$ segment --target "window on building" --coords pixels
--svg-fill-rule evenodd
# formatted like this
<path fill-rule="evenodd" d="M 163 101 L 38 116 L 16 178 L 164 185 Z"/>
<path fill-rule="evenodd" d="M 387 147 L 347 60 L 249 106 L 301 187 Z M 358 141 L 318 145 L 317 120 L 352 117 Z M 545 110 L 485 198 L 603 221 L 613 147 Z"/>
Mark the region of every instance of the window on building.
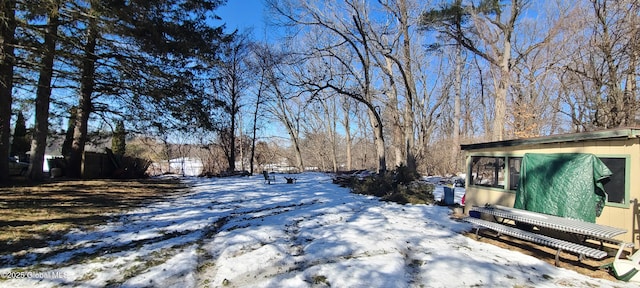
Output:
<path fill-rule="evenodd" d="M 613 174 L 608 178 L 610 179 L 604 181 L 604 187 L 607 194 L 608 202 L 610 203 L 625 204 L 626 190 L 626 158 L 603 157 L 599 157 L 602 162 L 611 170 Z"/>
<path fill-rule="evenodd" d="M 522 157 L 511 157 L 508 159 L 509 167 L 509 190 L 517 190 L 519 182 L 520 173 L 522 161 Z"/>
<path fill-rule="evenodd" d="M 471 173 L 472 185 L 499 188 L 504 188 L 505 178 L 504 180 L 505 157 L 476 156 L 472 156 L 471 159 Z"/>

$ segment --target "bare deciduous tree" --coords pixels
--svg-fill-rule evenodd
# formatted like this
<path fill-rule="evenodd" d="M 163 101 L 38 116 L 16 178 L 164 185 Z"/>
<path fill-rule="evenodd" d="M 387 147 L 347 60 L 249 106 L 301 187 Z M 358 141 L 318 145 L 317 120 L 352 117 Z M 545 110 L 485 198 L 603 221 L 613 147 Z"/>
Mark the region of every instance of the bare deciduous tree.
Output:
<path fill-rule="evenodd" d="M 323 59 L 332 59 L 341 65 L 347 73 L 335 73 L 333 67 L 325 65 L 328 69 L 307 78 L 303 84 L 313 91 L 329 90 L 343 96 L 350 97 L 366 107 L 373 130 L 379 171 L 386 171 L 386 152 L 382 116 L 376 101 L 376 94 L 373 88 L 373 68 L 372 49 L 368 32 L 371 31 L 367 4 L 359 1 L 345 1 L 341 3 L 334 1 L 313 4 L 301 1 L 268 1 L 270 7 L 286 19 L 289 25 L 297 25 L 303 27 L 312 33 L 317 33 L 315 39 L 319 39 L 324 35 L 330 35 L 330 42 L 320 41 L 307 43 L 314 52 L 314 56 Z M 341 49 L 340 53 L 336 53 L 336 49 Z M 344 81 L 345 77 L 350 80 Z"/>
<path fill-rule="evenodd" d="M 220 138 L 224 141 L 222 147 L 227 158 L 228 166 L 228 171 L 236 171 L 235 167 L 237 148 L 236 140 L 240 129 L 238 124 L 241 109 L 244 104 L 242 100 L 247 92 L 247 90 L 252 82 L 253 76 L 252 70 L 248 62 L 250 53 L 249 44 L 249 40 L 247 35 L 239 35 L 232 41 L 224 44 L 223 48 L 213 81 L 214 95 L 216 106 L 220 108 L 223 116 L 220 121 L 218 131 Z"/>
<path fill-rule="evenodd" d="M 588 130 L 635 125 L 638 105 L 637 93 L 639 36 L 638 28 L 640 9 L 640 5 L 635 1 L 590 0 L 588 5 L 578 6 L 571 19 L 573 25 L 566 24 L 565 28 L 584 32 L 572 34 L 572 41 L 566 44 L 571 51 L 563 71 L 562 78 L 565 98 L 570 107 L 569 114 L 576 130 Z"/>

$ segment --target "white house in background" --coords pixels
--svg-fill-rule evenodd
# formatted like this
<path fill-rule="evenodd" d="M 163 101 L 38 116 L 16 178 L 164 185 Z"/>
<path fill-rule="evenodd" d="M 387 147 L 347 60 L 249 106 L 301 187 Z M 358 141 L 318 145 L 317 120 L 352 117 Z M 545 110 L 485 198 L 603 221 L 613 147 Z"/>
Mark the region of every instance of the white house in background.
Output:
<path fill-rule="evenodd" d="M 48 160 L 56 158 L 60 158 L 64 156 L 57 156 L 45 154 L 43 166 L 43 172 L 50 172 L 49 162 Z"/>
<path fill-rule="evenodd" d="M 55 155 L 45 154 L 44 157 L 42 171 L 46 173 L 50 172 L 49 161 L 47 161 L 56 158 L 63 158 L 63 156 L 59 155 Z M 27 155 L 31 155 L 29 154 L 32 152 L 28 151 L 26 153 Z"/>
<path fill-rule="evenodd" d="M 177 158 L 169 160 L 170 170 L 169 172 L 179 174 L 185 176 L 197 176 L 201 174 L 203 170 L 203 164 L 201 160 L 197 158 L 181 157 L 182 158 Z"/>

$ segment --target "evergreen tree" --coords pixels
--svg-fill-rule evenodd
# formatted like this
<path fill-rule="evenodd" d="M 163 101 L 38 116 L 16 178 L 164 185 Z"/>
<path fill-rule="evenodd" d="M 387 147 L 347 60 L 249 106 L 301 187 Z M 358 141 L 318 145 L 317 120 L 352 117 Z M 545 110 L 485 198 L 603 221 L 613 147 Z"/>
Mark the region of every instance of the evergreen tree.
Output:
<path fill-rule="evenodd" d="M 168 0 L 156 1 L 135 0 L 131 1 L 89 1 L 89 5 L 77 6 L 83 11 L 78 15 L 90 15 L 84 19 L 80 19 L 83 23 L 75 34 L 82 35 L 80 47 L 75 48 L 74 63 L 78 63 L 79 91 L 74 135 L 69 155 L 69 177 L 80 177 L 84 146 L 88 139 L 88 122 L 92 113 L 109 114 L 109 105 L 101 105 L 106 102 L 116 103 L 127 110 L 128 119 L 148 128 L 183 121 L 188 123 L 180 126 L 196 125 L 194 118 L 208 124 L 211 120 L 206 113 L 207 100 L 202 79 L 196 79 L 209 67 L 199 63 L 211 63 L 218 52 L 220 42 L 227 41 L 221 27 L 211 27 L 206 21 L 216 16 L 211 13 L 224 1 L 214 0 Z"/>
<path fill-rule="evenodd" d="M 60 24 L 59 14 L 60 4 L 60 0 L 54 0 L 42 5 L 46 12 L 47 24 L 41 33 L 43 34 L 43 41 L 41 45 L 36 45 L 39 49 L 41 56 L 39 63 L 39 75 L 37 84 L 35 109 L 35 122 L 33 135 L 30 150 L 30 166 L 28 172 L 29 179 L 37 181 L 42 180 L 44 176 L 42 169 L 44 162 L 48 133 L 49 135 L 49 114 L 52 90 L 52 82 L 54 71 L 54 64 L 57 53 L 56 48 L 56 44 L 58 40 L 58 28 Z"/>
<path fill-rule="evenodd" d="M 3 21 L 0 21 L 0 71 L 0 159 L 6 159 L 9 154 L 10 146 L 9 140 L 10 138 L 10 125 L 11 109 L 13 98 L 12 94 L 15 57 L 14 51 L 15 45 L 16 19 L 15 15 L 16 1 L 1 1 L 0 17 Z M 8 161 L 4 160 L 0 162 L 0 182 L 6 182 L 9 178 L 9 166 Z"/>
<path fill-rule="evenodd" d="M 73 139 L 73 135 L 75 128 L 76 110 L 77 110 L 75 106 L 74 106 L 69 109 L 70 116 L 68 121 L 68 125 L 67 130 L 65 135 L 65 139 L 62 145 L 61 151 L 63 156 L 69 156 L 71 149 Z"/>
<path fill-rule="evenodd" d="M 123 155 L 125 154 L 126 146 L 126 133 L 123 120 L 119 120 L 116 125 L 114 133 L 112 139 L 112 145 L 111 149 L 115 155 Z"/>
<path fill-rule="evenodd" d="M 26 124 L 24 116 L 22 112 L 18 112 L 17 119 L 15 125 L 13 136 L 13 140 L 11 144 L 11 151 L 10 155 L 19 157 L 21 160 L 26 158 L 26 152 L 30 150 L 30 142 L 28 138 L 27 133 Z"/>

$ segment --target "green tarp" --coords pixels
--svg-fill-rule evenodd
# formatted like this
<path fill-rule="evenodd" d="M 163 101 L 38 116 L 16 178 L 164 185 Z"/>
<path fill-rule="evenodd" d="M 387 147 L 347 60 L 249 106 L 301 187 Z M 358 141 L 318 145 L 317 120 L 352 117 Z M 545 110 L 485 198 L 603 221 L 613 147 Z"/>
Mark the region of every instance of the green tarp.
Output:
<path fill-rule="evenodd" d="M 522 158 L 521 170 L 514 208 L 581 220 L 593 223 L 600 214 L 606 201 L 606 196 L 602 182 L 612 174 L 608 167 L 594 155 L 578 153 L 546 154 L 528 153 Z"/>

